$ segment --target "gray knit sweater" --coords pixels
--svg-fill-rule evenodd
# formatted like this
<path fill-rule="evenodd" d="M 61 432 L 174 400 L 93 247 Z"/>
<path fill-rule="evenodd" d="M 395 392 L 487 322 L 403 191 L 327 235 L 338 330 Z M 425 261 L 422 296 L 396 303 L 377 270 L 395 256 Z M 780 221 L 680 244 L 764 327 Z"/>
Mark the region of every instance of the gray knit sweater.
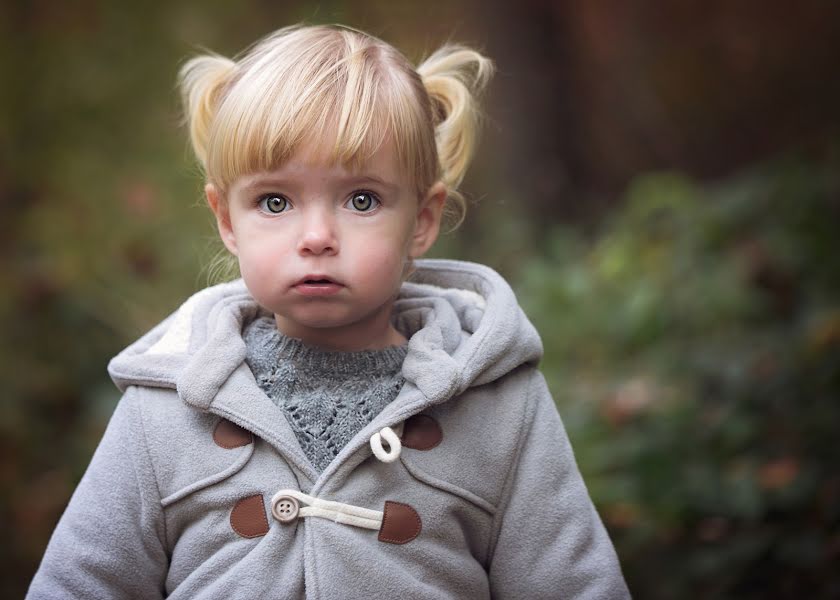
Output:
<path fill-rule="evenodd" d="M 393 346 L 381 350 L 353 352 L 326 351 L 286 336 L 279 331 L 272 316 L 261 315 L 244 326 L 242 335 L 247 347 L 246 362 L 252 371 L 259 386 L 273 402 L 283 410 L 302 449 L 318 472 L 322 472 L 346 444 L 388 404 L 397 396 L 404 382 L 401 369 L 407 350 L 406 346 Z"/>

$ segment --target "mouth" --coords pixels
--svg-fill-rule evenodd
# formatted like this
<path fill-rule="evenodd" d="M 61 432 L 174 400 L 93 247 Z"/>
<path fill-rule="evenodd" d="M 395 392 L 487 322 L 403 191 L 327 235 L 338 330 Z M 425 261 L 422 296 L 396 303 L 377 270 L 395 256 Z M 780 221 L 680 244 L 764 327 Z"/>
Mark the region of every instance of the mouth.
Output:
<path fill-rule="evenodd" d="M 328 277 L 321 275 L 307 275 L 299 280 L 293 285 L 293 289 L 303 296 L 329 296 L 337 293 L 345 286 L 341 283 Z"/>
<path fill-rule="evenodd" d="M 317 275 L 308 275 L 295 283 L 296 287 L 298 285 L 342 285 L 341 283 L 335 280 L 328 277 Z"/>

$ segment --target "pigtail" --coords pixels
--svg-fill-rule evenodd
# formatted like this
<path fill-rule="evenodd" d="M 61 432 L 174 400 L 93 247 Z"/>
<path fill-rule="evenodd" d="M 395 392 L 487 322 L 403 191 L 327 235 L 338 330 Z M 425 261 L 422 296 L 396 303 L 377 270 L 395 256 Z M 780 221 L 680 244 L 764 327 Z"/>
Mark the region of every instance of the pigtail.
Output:
<path fill-rule="evenodd" d="M 207 152 L 210 130 L 217 109 L 220 94 L 236 65 L 234 61 L 216 54 L 197 56 L 187 61 L 179 71 L 178 80 L 184 112 L 185 122 L 188 126 L 194 153 L 206 171 Z"/>
<path fill-rule="evenodd" d="M 432 103 L 435 125 L 436 144 L 442 171 L 441 178 L 450 190 L 450 197 L 457 205 L 457 212 L 463 214 L 465 207 L 464 199 L 457 191 L 475 150 L 480 115 L 477 99 L 493 74 L 494 68 L 493 62 L 476 51 L 461 45 L 445 45 L 428 57 L 417 69 Z"/>

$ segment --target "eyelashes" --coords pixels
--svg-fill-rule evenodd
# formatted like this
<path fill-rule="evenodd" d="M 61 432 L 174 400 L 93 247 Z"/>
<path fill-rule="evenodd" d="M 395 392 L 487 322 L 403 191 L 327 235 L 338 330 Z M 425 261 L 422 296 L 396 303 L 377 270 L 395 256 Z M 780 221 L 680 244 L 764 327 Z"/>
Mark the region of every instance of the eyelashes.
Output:
<path fill-rule="evenodd" d="M 342 206 L 353 212 L 362 213 L 372 213 L 383 204 L 377 194 L 368 190 L 357 190 L 352 193 Z M 268 193 L 258 197 L 256 202 L 257 206 L 263 213 L 271 215 L 281 214 L 287 212 L 293 208 L 291 201 L 282 194 L 274 193 Z"/>
<path fill-rule="evenodd" d="M 287 211 L 290 207 L 289 200 L 283 196 L 278 194 L 267 194 L 259 197 L 257 204 L 262 211 L 271 214 L 279 214 Z"/>
<path fill-rule="evenodd" d="M 378 197 L 372 192 L 362 190 L 360 191 L 354 192 L 345 204 L 345 206 L 351 206 L 353 210 L 360 212 L 371 212 L 377 208 L 381 203 Z"/>

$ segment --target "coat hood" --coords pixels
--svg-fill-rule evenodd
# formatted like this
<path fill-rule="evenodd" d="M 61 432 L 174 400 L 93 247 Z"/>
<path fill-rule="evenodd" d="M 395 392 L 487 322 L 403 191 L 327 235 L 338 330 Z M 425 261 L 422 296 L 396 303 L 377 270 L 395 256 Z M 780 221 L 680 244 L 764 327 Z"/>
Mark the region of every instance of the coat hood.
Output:
<path fill-rule="evenodd" d="M 458 261 L 427 259 L 418 261 L 410 281 L 404 283 L 394 307 L 394 324 L 409 340 L 403 371 L 404 380 L 421 391 L 421 404 L 427 406 L 444 401 L 472 386 L 487 384 L 526 363 L 536 363 L 542 355 L 542 347 L 538 334 L 519 306 L 509 285 L 493 269 L 477 264 Z M 189 404 L 206 409 L 221 386 L 244 363 L 246 348 L 241 333 L 243 326 L 262 310 L 249 294 L 241 279 L 200 290 L 188 299 L 171 315 L 112 359 L 108 366 L 109 374 L 121 392 L 131 385 L 172 388 Z M 411 406 L 412 412 L 425 406 Z"/>

